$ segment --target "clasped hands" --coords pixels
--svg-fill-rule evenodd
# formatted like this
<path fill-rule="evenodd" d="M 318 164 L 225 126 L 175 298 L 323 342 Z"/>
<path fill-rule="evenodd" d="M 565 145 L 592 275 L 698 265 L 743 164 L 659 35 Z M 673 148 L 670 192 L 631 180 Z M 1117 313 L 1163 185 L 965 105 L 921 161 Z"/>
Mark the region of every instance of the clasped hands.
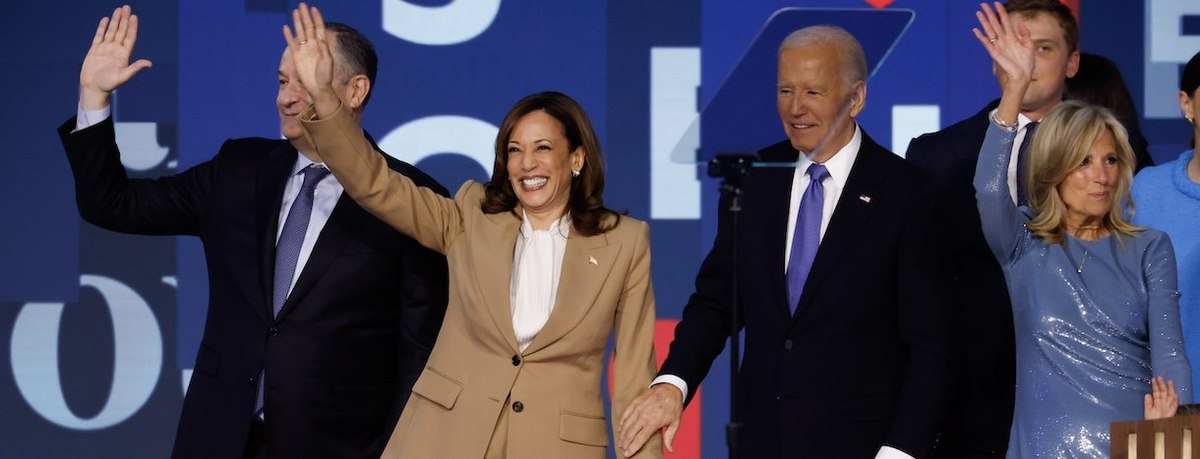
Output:
<path fill-rule="evenodd" d="M 650 387 L 631 402 L 623 414 L 616 433 L 618 438 L 618 449 L 626 457 L 634 456 L 654 434 L 662 429 L 663 435 L 663 443 L 668 451 L 673 452 L 673 439 L 678 428 L 683 407 L 682 392 L 671 384 L 660 383 Z"/>

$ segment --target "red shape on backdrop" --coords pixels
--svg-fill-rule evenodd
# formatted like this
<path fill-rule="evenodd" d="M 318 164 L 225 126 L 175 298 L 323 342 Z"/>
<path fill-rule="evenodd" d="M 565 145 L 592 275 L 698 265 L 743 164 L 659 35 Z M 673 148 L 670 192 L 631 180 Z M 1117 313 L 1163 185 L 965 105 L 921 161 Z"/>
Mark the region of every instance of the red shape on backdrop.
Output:
<path fill-rule="evenodd" d="M 682 414 L 681 422 L 673 442 L 674 453 L 668 452 L 664 449 L 664 458 L 671 459 L 701 459 L 701 412 L 702 388 L 695 388 L 695 394 L 692 401 Z M 657 319 L 655 329 L 654 347 L 657 361 L 656 368 L 660 367 L 665 359 L 674 336 L 674 329 L 678 319 Z M 612 357 L 610 355 L 607 375 L 610 398 L 613 385 Z M 620 422 L 618 417 L 614 422 Z"/>
<path fill-rule="evenodd" d="M 867 4 L 868 4 L 874 8 L 878 9 L 882 9 L 887 7 L 891 5 L 896 0 L 865 0 Z"/>
<path fill-rule="evenodd" d="M 1060 0 L 1063 4 L 1067 6 L 1072 12 L 1075 18 L 1076 22 L 1080 22 L 1080 6 L 1081 0 Z"/>

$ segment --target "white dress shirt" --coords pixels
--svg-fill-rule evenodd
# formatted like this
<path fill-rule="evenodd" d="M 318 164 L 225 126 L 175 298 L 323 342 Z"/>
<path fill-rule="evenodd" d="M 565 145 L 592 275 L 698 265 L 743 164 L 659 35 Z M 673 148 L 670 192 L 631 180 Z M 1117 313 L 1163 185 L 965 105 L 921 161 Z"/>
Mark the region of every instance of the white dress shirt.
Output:
<path fill-rule="evenodd" d="M 520 351 L 524 351 L 543 328 L 551 313 L 555 303 L 570 226 L 569 214 L 551 223 L 549 230 L 535 230 L 526 214 L 523 218 L 513 257 L 513 272 L 510 287 L 510 305 L 514 332 L 518 341 Z"/>
<path fill-rule="evenodd" d="M 305 237 L 303 241 L 292 280 L 292 287 L 303 270 L 321 231 L 326 223 L 344 189 L 332 174 L 328 174 L 316 185 L 312 211 Z M 305 156 L 297 153 L 297 160 L 292 169 L 292 173 L 284 188 L 278 222 L 276 242 L 281 233 L 283 224 L 292 204 L 298 195 L 303 182 L 302 170 L 309 165 L 314 163 Z M 100 109 L 88 110 L 78 107 L 76 131 L 90 127 L 111 117 L 111 105 Z M 317 166 L 324 168 L 324 164 Z"/>
<path fill-rule="evenodd" d="M 830 174 L 822 183 L 825 192 L 821 219 L 820 236 L 822 240 L 835 209 L 839 201 L 862 143 L 862 132 L 856 124 L 852 139 L 828 160 L 823 164 Z M 809 166 L 815 162 L 806 153 L 801 152 L 794 170 L 789 205 L 789 214 L 786 237 L 785 250 L 782 261 L 786 272 L 798 213 L 803 194 L 810 182 L 807 172 Z M 671 384 L 681 391 L 683 399 L 687 399 L 688 387 L 685 381 L 675 375 L 663 374 L 653 379 L 651 386 L 661 383 Z M 914 459 L 910 455 L 889 446 L 882 446 L 875 459 Z M 795 453 L 803 456 L 803 451 Z"/>

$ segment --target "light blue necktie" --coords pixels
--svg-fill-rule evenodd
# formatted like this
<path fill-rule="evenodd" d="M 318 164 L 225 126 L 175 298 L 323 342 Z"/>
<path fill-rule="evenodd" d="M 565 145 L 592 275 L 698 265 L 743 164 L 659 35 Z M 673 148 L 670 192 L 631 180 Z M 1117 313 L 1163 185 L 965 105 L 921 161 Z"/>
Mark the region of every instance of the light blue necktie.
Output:
<path fill-rule="evenodd" d="M 824 201 L 824 193 L 823 180 L 830 176 L 825 166 L 814 163 L 807 170 L 810 180 L 801 200 L 792 240 L 789 263 L 786 275 L 787 279 L 789 308 L 792 314 L 795 313 L 820 242 L 820 231 Z"/>
<path fill-rule="evenodd" d="M 310 165 L 303 170 L 304 177 L 302 186 L 291 206 L 282 228 L 276 248 L 273 295 L 273 317 L 278 315 L 290 291 L 301 248 L 304 242 L 313 206 L 316 185 L 331 172 L 327 168 Z M 265 374 L 261 374 L 256 395 L 255 416 L 263 418 Z"/>

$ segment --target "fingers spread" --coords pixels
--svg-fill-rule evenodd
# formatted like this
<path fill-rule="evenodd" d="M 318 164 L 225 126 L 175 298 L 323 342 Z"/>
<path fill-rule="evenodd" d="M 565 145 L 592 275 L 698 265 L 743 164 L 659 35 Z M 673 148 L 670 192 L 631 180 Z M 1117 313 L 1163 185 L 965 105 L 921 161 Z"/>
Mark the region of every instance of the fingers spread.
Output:
<path fill-rule="evenodd" d="M 118 26 L 121 20 L 121 8 L 114 9 L 114 11 L 110 21 L 104 35 L 104 41 L 112 41 L 115 34 Z"/>
<path fill-rule="evenodd" d="M 136 42 L 138 30 L 138 17 L 135 15 L 130 15 L 128 22 L 128 26 L 122 42 L 122 46 L 132 48 Z"/>
<path fill-rule="evenodd" d="M 110 20 L 109 17 L 103 17 L 99 22 L 95 34 L 93 38 L 92 45 L 94 46 L 102 42 L 105 34 L 107 30 L 108 24 Z"/>

